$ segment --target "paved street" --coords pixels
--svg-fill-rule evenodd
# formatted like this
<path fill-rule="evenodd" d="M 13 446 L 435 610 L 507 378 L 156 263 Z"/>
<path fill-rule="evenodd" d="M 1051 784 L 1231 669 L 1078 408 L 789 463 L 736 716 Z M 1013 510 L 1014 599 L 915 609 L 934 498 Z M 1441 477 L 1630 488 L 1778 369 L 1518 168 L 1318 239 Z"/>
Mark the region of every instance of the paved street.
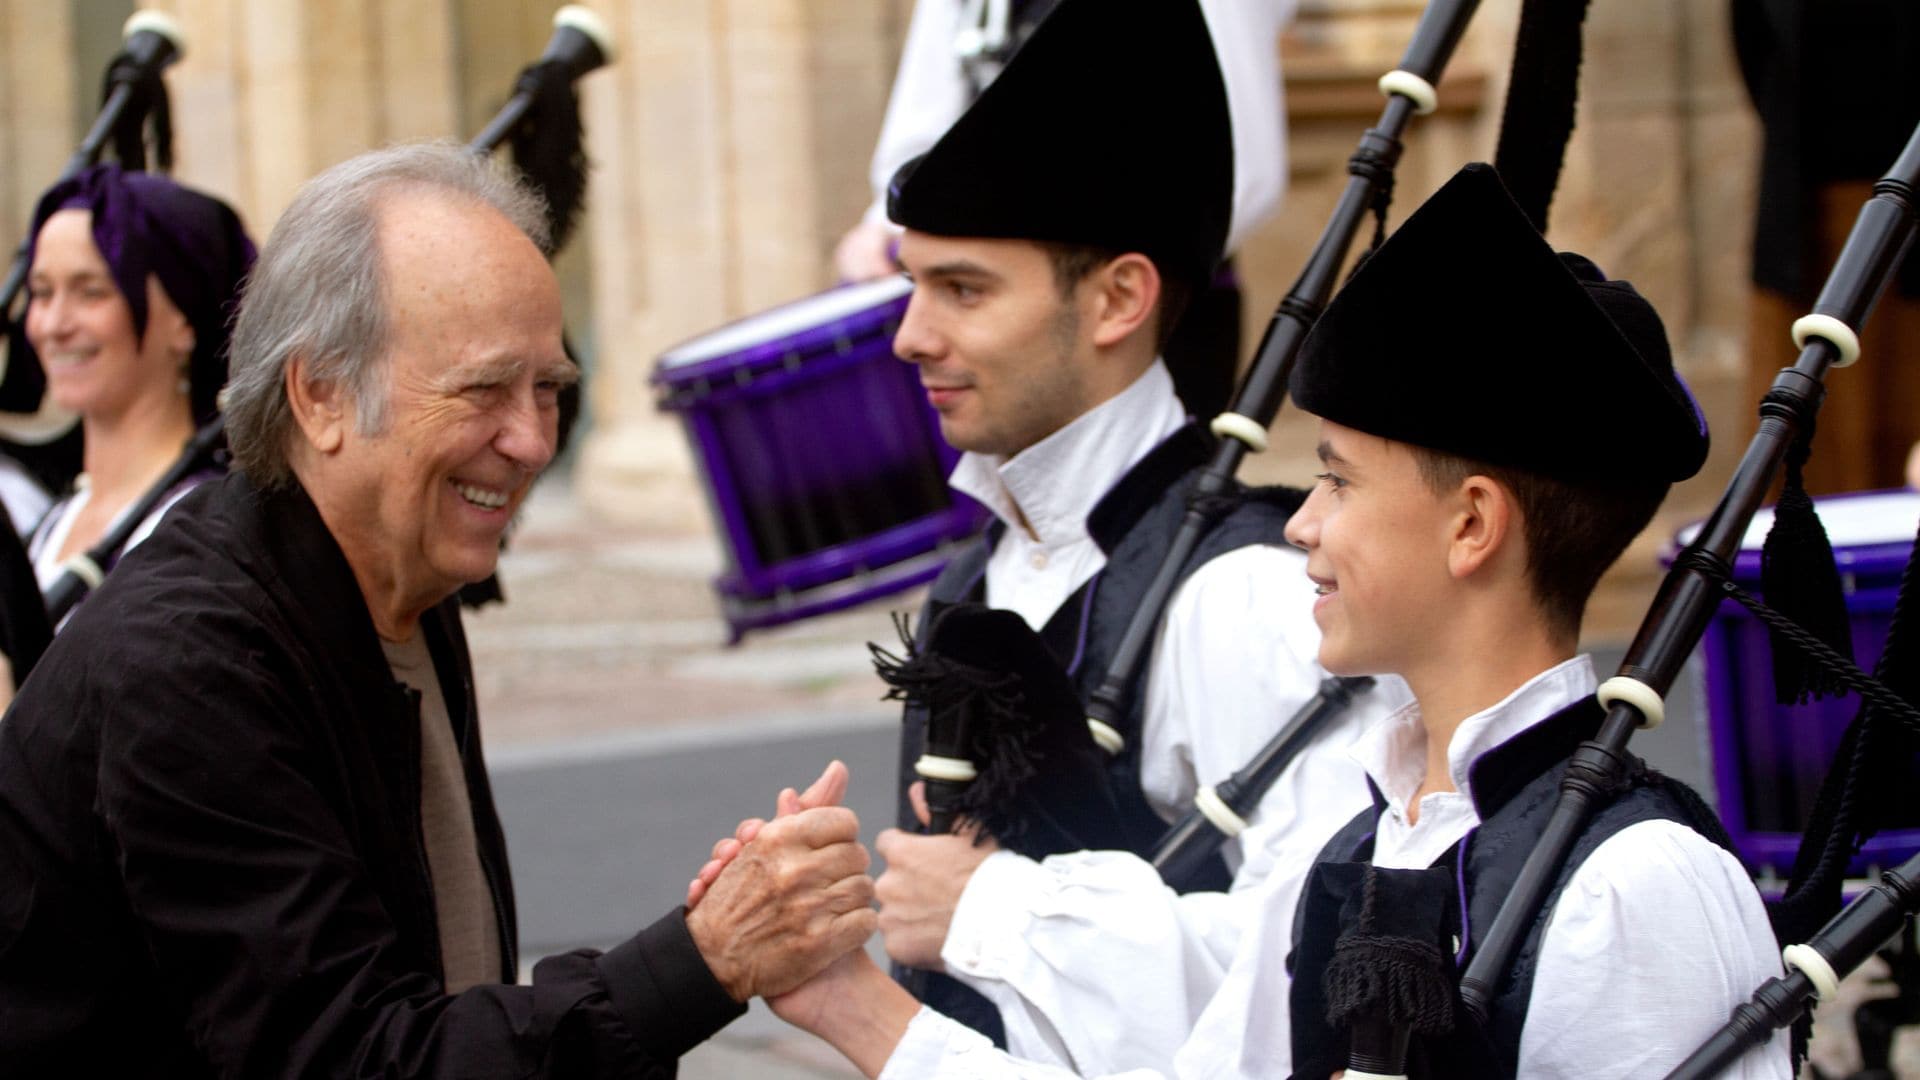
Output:
<path fill-rule="evenodd" d="M 870 837 L 890 819 L 896 716 L 871 669 L 865 643 L 894 641 L 889 608 L 910 609 L 913 597 L 764 634 L 729 649 L 706 584 L 721 559 L 712 539 L 699 534 L 661 536 L 591 523 L 556 486 L 541 489 L 502 567 L 510 603 L 469 616 L 469 627 L 496 790 L 514 861 L 524 957 L 529 961 L 565 948 L 612 945 L 677 903 L 712 842 L 742 816 L 766 813 L 779 787 L 807 783 L 831 757 L 845 759 L 854 774 L 849 799 Z M 691 1080 L 750 1076 L 781 1080 L 854 1075 L 838 1056 L 781 1024 L 757 1003 L 751 1014 L 687 1057 L 680 1075 Z M 1676 690 L 1666 726 L 1636 738 L 1635 749 L 1665 771 L 1707 789 L 1698 691 L 1691 675 Z M 1845 1076 L 1849 1038 L 1816 1039 L 1823 1064 Z M 1920 1075 L 1920 1040 L 1907 1039 L 1907 1063 Z M 1596 655 L 1603 673 L 1617 663 L 1618 649 Z M 1854 979 L 1850 991 L 1867 994 L 1865 979 Z"/>

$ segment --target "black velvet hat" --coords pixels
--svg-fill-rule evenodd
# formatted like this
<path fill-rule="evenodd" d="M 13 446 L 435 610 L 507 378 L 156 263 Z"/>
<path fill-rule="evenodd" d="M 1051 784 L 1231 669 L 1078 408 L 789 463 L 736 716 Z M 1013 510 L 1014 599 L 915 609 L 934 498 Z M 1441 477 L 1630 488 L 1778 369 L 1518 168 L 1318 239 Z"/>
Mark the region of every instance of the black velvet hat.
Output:
<path fill-rule="evenodd" d="M 1609 279 L 1581 255 L 1554 252 L 1526 218 L 1489 165 L 1472 164 L 1462 170 L 1421 207 L 1371 256 L 1333 300 L 1303 344 L 1288 389 L 1299 408 L 1356 430 L 1493 464 L 1522 468 L 1562 479 L 1607 484 L 1671 483 L 1693 475 L 1705 460 L 1709 437 L 1700 410 L 1675 372 L 1661 318 L 1628 282 Z"/>
<path fill-rule="evenodd" d="M 1195 0 L 1062 0 L 1000 75 L 927 153 L 903 165 L 889 185 L 888 214 L 906 228 L 943 236 L 1007 238 L 1082 244 L 1146 254 L 1166 276 L 1195 281 L 1210 276 L 1221 257 L 1229 228 L 1233 193 L 1233 150 L 1226 92 L 1207 25 Z"/>

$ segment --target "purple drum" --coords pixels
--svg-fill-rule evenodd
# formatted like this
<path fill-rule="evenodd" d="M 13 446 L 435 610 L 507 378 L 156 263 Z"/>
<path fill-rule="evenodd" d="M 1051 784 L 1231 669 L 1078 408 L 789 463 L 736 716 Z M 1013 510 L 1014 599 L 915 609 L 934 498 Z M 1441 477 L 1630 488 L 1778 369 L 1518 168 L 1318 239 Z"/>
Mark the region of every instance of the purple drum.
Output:
<path fill-rule="evenodd" d="M 1726 600 L 1715 615 L 1703 639 L 1711 751 L 1720 812 L 1741 858 L 1757 876 L 1787 877 L 1822 780 L 1845 729 L 1862 705 L 1856 694 L 1788 707 L 1774 700 L 1771 655 L 1766 626 L 1734 601 Z M 1871 672 L 1884 646 L 1900 580 L 1920 524 L 1920 494 L 1896 491 L 1856 493 L 1817 500 L 1818 510 L 1831 540 L 1848 602 L 1856 663 Z M 1869 841 L 1849 870 L 1858 877 L 1874 866 L 1889 868 L 1920 849 L 1920 800 L 1912 800 L 1900 817 Z M 1759 591 L 1762 544 L 1774 518 L 1770 507 L 1756 515 L 1733 567 L 1736 580 L 1751 593 Z M 1690 526 L 1677 540 L 1683 545 L 1697 530 Z"/>
<path fill-rule="evenodd" d="M 727 548 L 728 566 L 714 583 L 734 643 L 747 632 L 841 609 L 925 583 L 939 572 L 955 545 L 981 528 L 985 511 L 945 485 L 957 455 L 940 436 L 914 367 L 894 358 L 891 343 L 912 287 L 899 278 L 841 287 L 737 322 L 673 348 L 659 359 L 653 379 L 662 409 L 681 415 Z"/>

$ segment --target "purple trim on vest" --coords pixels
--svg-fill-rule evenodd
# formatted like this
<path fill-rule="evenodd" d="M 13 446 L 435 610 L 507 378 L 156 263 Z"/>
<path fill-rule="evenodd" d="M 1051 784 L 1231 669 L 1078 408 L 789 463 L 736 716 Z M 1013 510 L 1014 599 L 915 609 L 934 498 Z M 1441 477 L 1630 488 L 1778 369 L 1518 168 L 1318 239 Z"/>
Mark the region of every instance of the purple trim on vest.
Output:
<path fill-rule="evenodd" d="M 1091 610 L 1102 576 L 1102 572 L 1096 572 L 1086 584 L 1078 623 L 1075 651 L 1066 670 L 1070 678 L 1076 676 L 1084 658 L 1091 619 Z"/>
<path fill-rule="evenodd" d="M 1468 847 L 1472 838 L 1477 831 L 1477 826 L 1464 835 L 1457 846 L 1455 854 L 1455 868 L 1461 923 L 1461 933 L 1455 959 L 1456 968 L 1463 966 L 1471 945 L 1471 920 L 1467 918 L 1468 900 L 1466 877 L 1466 868 Z"/>

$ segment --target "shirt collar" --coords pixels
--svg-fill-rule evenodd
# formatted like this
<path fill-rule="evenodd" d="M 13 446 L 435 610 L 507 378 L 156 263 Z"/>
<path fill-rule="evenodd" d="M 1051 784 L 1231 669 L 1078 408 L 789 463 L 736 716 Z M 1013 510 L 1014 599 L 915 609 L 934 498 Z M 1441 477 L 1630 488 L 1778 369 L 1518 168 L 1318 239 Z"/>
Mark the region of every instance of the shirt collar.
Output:
<path fill-rule="evenodd" d="M 1011 458 L 964 452 L 950 477 L 950 486 L 984 504 L 1011 529 L 1020 529 L 1022 516 L 1041 544 L 1052 547 L 1089 538 L 1086 522 L 1096 503 L 1144 456 L 1187 421 L 1164 364 L 1158 360 L 1125 389 Z"/>
<path fill-rule="evenodd" d="M 1453 788 L 1471 800 L 1469 769 L 1479 757 L 1594 692 L 1597 682 L 1589 655 L 1580 654 L 1535 676 L 1498 703 L 1467 718 L 1458 727 L 1448 745 L 1448 768 Z M 1423 781 L 1426 767 L 1426 737 L 1417 700 L 1372 724 L 1349 751 L 1390 805 L 1403 812 Z"/>

